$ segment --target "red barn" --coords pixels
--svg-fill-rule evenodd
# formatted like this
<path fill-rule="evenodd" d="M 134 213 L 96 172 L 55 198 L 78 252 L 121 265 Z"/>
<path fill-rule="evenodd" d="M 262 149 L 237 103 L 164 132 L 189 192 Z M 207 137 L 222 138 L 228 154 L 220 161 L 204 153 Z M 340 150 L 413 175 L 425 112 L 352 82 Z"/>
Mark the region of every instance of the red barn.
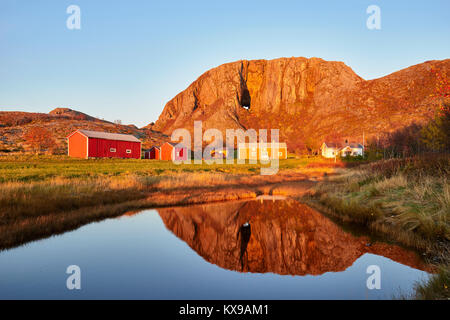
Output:
<path fill-rule="evenodd" d="M 146 151 L 145 155 L 145 159 L 154 159 L 159 160 L 161 159 L 161 155 L 160 148 L 159 146 L 154 146 L 148 151 Z"/>
<path fill-rule="evenodd" d="M 141 141 L 132 135 L 101 132 L 91 131 L 79 129 L 67 137 L 68 141 L 68 154 L 70 157 L 85 158 L 130 158 L 141 159 Z"/>
<path fill-rule="evenodd" d="M 161 156 L 161 160 L 183 161 L 187 160 L 188 155 L 188 151 L 187 147 L 183 146 L 177 146 L 177 144 L 175 143 L 167 142 L 161 146 L 161 150 L 160 152 Z"/>
<path fill-rule="evenodd" d="M 160 160 L 161 158 L 161 154 L 160 147 L 155 147 L 157 146 L 150 148 L 150 159 L 155 159 Z"/>

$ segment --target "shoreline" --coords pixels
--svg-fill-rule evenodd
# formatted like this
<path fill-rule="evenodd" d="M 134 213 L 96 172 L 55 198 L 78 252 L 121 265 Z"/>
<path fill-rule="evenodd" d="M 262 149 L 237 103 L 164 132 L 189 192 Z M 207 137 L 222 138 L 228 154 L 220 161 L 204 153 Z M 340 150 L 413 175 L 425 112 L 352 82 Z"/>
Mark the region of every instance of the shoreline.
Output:
<path fill-rule="evenodd" d="M 287 190 L 296 190 L 297 196 L 305 193 L 315 182 L 302 178 L 301 179 L 282 182 L 266 183 L 236 187 L 236 185 L 208 187 L 198 187 L 187 192 L 178 188 L 170 190 L 150 191 L 143 193 L 136 199 L 97 206 L 87 206 L 74 210 L 51 212 L 34 217 L 27 217 L 11 223 L 4 223 L 0 225 L 0 251 L 10 249 L 24 244 L 51 236 L 74 230 L 86 224 L 123 215 L 130 211 L 192 205 L 239 200 L 250 200 L 262 195 L 287 195 Z"/>
<path fill-rule="evenodd" d="M 305 173 L 283 173 L 276 176 L 278 181 L 270 182 L 258 175 L 246 177 L 246 184 L 235 183 L 232 179 L 225 184 L 219 184 L 215 186 L 198 185 L 189 187 L 169 184 L 166 189 L 160 189 L 147 185 L 144 191 L 137 188 L 124 188 L 120 185 L 112 191 L 116 193 L 127 192 L 135 194 L 136 198 L 115 201 L 98 205 L 89 205 L 70 210 L 50 211 L 40 215 L 25 217 L 11 223 L 0 223 L 0 250 L 7 249 L 32 241 L 42 239 L 54 234 L 59 234 L 76 229 L 84 224 L 122 215 L 129 211 L 192 205 L 239 200 L 247 200 L 254 199 L 260 196 L 283 196 L 291 198 L 306 204 L 339 223 L 356 227 L 378 238 L 393 242 L 421 253 L 425 252 L 427 260 L 433 263 L 446 261 L 443 257 L 448 258 L 445 252 L 428 241 L 418 237 L 414 232 L 402 230 L 395 225 L 389 224 L 371 223 L 340 213 L 332 206 L 323 204 L 318 197 L 313 195 L 313 189 L 319 185 L 328 184 L 328 176 L 337 174 L 332 173 L 320 176 L 315 175 L 311 178 Z M 400 232 L 400 236 L 392 236 L 396 233 Z M 83 196 L 83 193 L 75 196 Z"/>

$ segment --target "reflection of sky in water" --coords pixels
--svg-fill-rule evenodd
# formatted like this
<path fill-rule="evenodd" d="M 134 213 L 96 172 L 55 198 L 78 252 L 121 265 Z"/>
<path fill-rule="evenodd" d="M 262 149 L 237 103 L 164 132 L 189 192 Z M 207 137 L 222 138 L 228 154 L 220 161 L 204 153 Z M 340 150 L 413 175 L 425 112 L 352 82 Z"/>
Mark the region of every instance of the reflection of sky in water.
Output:
<path fill-rule="evenodd" d="M 415 281 L 427 278 L 427 273 L 395 262 L 387 258 L 371 254 L 365 254 L 355 261 L 353 265 L 343 272 L 331 272 L 318 276 L 282 276 L 270 273 L 264 274 L 241 273 L 222 269 L 215 265 L 207 262 L 193 251 L 188 245 L 167 230 L 156 211 L 151 210 L 134 216 L 108 220 L 90 224 L 72 232 L 27 244 L 18 248 L 0 252 L 0 298 L 54 298 L 157 299 L 369 299 L 391 298 L 396 294 L 410 292 Z M 66 290 L 66 267 L 73 264 L 79 265 L 82 273 L 82 290 Z M 381 266 L 381 290 L 368 290 L 365 285 L 367 280 L 366 267 L 373 264 Z"/>

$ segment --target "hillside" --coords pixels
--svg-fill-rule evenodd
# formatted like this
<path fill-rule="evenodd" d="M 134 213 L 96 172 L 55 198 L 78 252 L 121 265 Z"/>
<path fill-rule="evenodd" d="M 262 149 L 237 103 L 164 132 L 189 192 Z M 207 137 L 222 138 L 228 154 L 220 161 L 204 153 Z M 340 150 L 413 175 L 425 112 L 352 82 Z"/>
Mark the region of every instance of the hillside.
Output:
<path fill-rule="evenodd" d="M 203 120 L 203 129 L 216 128 L 224 132 L 226 128 L 280 129 L 280 140 L 288 142 L 289 151 L 302 151 L 306 149 L 317 149 L 324 139 L 338 140 L 343 139 L 362 141 L 363 131 L 366 138 L 380 135 L 412 124 L 425 122 L 433 115 L 437 102 L 430 95 L 435 91 L 436 79 L 431 70 L 432 68 L 450 77 L 450 59 L 439 61 L 430 61 L 407 68 L 378 79 L 366 81 L 357 75 L 352 69 L 341 62 L 327 61 L 317 58 L 299 58 L 283 58 L 272 60 L 245 60 L 225 64 L 204 73 L 186 89 L 167 103 L 157 122 L 147 127 L 170 135 L 174 129 L 183 127 L 192 131 L 194 120 Z"/>
<path fill-rule="evenodd" d="M 9 112 L 0 112 L 0 153 L 19 152 L 31 152 L 30 145 L 23 138 L 24 134 L 33 127 L 41 127 L 47 129 L 52 135 L 56 143 L 52 150 L 47 151 L 57 154 L 63 154 L 67 152 L 66 136 L 78 129 L 85 129 L 89 130 L 131 134 L 142 140 L 144 148 L 159 144 L 168 140 L 167 136 L 159 132 L 155 132 L 149 129 L 140 129 L 133 125 L 125 125 L 108 122 L 68 108 L 58 108 L 47 113 Z"/>

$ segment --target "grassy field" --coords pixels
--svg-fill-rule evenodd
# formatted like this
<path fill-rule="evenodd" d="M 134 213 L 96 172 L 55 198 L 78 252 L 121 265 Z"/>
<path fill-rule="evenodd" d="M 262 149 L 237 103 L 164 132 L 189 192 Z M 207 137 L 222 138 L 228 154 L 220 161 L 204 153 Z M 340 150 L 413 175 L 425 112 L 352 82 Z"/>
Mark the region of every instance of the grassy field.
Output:
<path fill-rule="evenodd" d="M 42 181 L 51 179 L 56 177 L 69 179 L 76 178 L 103 177 L 135 175 L 140 176 L 158 176 L 168 174 L 199 172 L 214 172 L 234 174 L 259 174 L 261 166 L 260 164 L 215 164 L 211 165 L 203 164 L 184 164 L 176 165 L 170 161 L 145 160 L 125 159 L 75 159 L 64 156 L 33 156 L 10 156 L 0 157 L 0 183 L 11 182 L 21 182 Z M 280 170 L 304 168 L 313 163 L 328 165 L 332 166 L 334 162 L 319 158 L 301 158 L 299 159 L 292 158 L 280 161 Z M 268 167 L 268 165 L 263 165 L 263 167 Z"/>

